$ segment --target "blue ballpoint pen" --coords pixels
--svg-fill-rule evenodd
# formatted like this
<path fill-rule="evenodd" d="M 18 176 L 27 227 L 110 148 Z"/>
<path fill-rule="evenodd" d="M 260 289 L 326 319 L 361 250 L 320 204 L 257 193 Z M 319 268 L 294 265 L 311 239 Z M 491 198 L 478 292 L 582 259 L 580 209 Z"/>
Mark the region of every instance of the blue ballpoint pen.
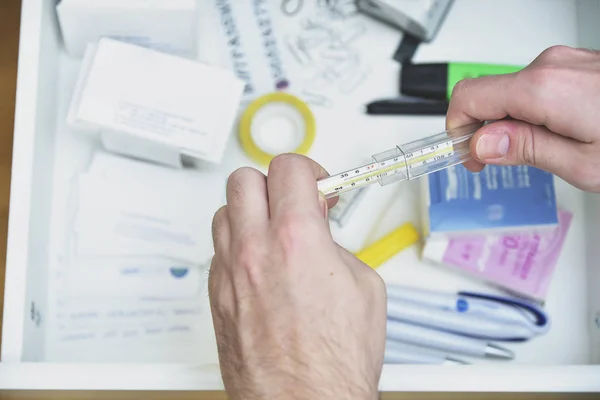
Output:
<path fill-rule="evenodd" d="M 501 297 L 482 294 L 470 293 L 449 294 L 395 285 L 389 285 L 387 289 L 388 297 L 388 317 L 474 337 L 492 340 L 526 340 L 546 333 L 550 327 L 549 319 L 542 309 L 531 303 L 517 298 Z"/>
<path fill-rule="evenodd" d="M 449 356 L 444 353 L 421 347 L 393 341 L 387 339 L 386 344 L 384 362 L 386 364 L 419 364 L 442 365 L 464 365 L 469 363 L 462 360 Z"/>
<path fill-rule="evenodd" d="M 443 352 L 463 355 L 472 357 L 485 358 L 510 359 L 514 359 L 514 353 L 510 350 L 487 341 L 454 334 L 399 321 L 388 319 L 386 336 L 388 340 L 426 348 Z"/>

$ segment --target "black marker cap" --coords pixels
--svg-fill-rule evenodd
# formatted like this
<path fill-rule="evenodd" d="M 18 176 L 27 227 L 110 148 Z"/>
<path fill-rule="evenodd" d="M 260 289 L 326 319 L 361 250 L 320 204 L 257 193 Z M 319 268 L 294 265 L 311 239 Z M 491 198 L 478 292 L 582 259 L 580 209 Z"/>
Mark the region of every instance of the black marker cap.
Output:
<path fill-rule="evenodd" d="M 405 95 L 438 100 L 447 100 L 448 70 L 448 63 L 433 63 L 429 64 L 406 64 L 402 66 L 400 77 L 400 93 Z"/>
<path fill-rule="evenodd" d="M 442 101 L 432 100 L 402 96 L 397 98 L 378 100 L 367 104 L 365 110 L 368 115 L 400 115 L 445 116 L 448 109 L 448 101 Z"/>

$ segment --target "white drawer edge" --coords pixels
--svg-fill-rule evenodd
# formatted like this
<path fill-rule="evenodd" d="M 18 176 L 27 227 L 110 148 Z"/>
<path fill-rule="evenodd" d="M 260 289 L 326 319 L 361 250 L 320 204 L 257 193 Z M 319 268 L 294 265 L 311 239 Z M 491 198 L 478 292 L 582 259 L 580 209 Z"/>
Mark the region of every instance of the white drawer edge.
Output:
<path fill-rule="evenodd" d="M 41 23 L 43 16 L 42 2 L 38 0 L 23 0 L 22 4 L 20 34 L 17 86 L 11 183 L 6 266 L 6 279 L 1 360 L 6 361 L 19 361 L 22 352 L 24 319 L 25 313 L 26 273 L 28 262 L 28 251 L 32 174 L 35 133 L 35 113 L 38 97 L 38 78 Z"/>
<path fill-rule="evenodd" d="M 389 366 L 385 365 L 379 387 L 381 391 L 436 392 L 446 391 L 451 392 L 594 392 L 600 390 L 600 366 L 510 366 Z M 0 363 L 0 389 L 69 390 L 200 390 L 208 391 L 224 389 L 217 367 L 209 368 L 189 365 L 131 364 L 98 364 Z"/>
<path fill-rule="evenodd" d="M 23 389 L 44 390 L 224 390 L 218 367 L 208 367 L 179 364 L 79 364 L 25 363 L 0 363 L 0 390 L 19 390 Z"/>

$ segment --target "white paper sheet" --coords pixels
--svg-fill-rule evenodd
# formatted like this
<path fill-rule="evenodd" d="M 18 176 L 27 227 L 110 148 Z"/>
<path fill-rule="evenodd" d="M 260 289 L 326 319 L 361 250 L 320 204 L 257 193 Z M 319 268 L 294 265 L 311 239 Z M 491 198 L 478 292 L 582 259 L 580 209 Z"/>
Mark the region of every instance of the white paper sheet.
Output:
<path fill-rule="evenodd" d="M 195 265 L 184 265 L 166 258 L 156 257 L 99 257 L 95 258 L 74 258 L 70 260 L 70 267 L 66 275 L 66 293 L 68 297 L 77 298 L 115 299 L 120 298 L 125 300 L 138 299 L 152 300 L 197 299 L 203 289 L 202 284 L 204 273 L 204 267 Z"/>
<path fill-rule="evenodd" d="M 74 361 L 117 362 L 121 361 L 160 362 L 204 360 L 208 364 L 217 362 L 216 348 L 207 291 L 207 269 L 213 254 L 211 221 L 215 211 L 225 203 L 225 178 L 219 174 L 200 170 L 176 170 L 99 151 L 93 158 L 88 170 L 73 181 L 72 222 L 68 227 L 68 250 L 61 268 L 55 272 L 58 283 L 57 312 L 47 339 L 52 343 L 50 358 L 59 361 Z M 127 232 L 114 229 L 124 225 L 133 229 Z"/>

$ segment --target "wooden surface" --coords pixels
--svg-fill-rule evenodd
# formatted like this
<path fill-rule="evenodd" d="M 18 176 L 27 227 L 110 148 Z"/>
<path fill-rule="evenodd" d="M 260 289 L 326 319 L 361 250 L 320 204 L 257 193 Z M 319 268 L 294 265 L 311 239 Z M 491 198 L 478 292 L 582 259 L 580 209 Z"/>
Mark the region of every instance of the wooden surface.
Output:
<path fill-rule="evenodd" d="M 7 229 L 9 202 L 10 176 L 12 155 L 14 112 L 14 106 L 16 87 L 17 59 L 18 51 L 18 34 L 20 11 L 20 0 L 0 0 L 0 346 L 1 344 L 1 333 L 4 296 L 4 287 Z"/>
<path fill-rule="evenodd" d="M 20 12 L 20 0 L 0 0 L 0 335 L 1 335 L 4 281 L 4 271 L 6 252 L 6 237 L 9 202 L 10 172 L 12 155 L 14 104 L 16 85 L 18 42 L 18 32 Z M 58 400 L 83 399 L 139 399 L 156 400 L 160 399 L 179 400 L 219 400 L 227 398 L 224 393 L 204 392 L 57 392 L 9 391 L 11 392 L 0 392 L 0 399 L 54 399 Z M 444 399 L 449 400 L 456 399 L 466 400 L 481 399 L 494 400 L 509 399 L 513 400 L 526 399 L 533 400 L 570 398 L 585 399 L 600 398 L 598 395 L 572 395 L 552 394 L 526 395 L 504 394 L 468 394 L 384 393 L 381 398 L 388 400 L 398 399 L 433 400 Z"/>

